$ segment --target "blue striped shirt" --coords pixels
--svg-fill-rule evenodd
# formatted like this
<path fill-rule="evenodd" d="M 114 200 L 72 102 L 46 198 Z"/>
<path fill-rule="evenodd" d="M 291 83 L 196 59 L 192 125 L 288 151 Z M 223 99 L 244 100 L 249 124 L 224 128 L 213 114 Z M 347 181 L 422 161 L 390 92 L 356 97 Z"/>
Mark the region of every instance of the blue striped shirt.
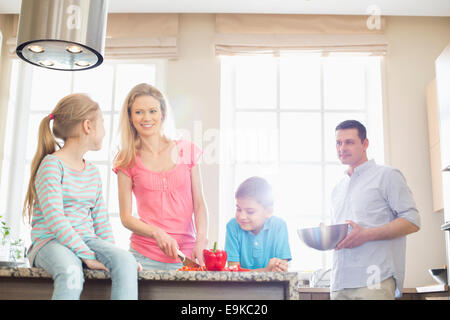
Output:
<path fill-rule="evenodd" d="M 36 255 L 40 248 L 50 241 L 55 239 L 70 249 L 80 258 L 95 259 L 95 254 L 82 240 L 89 237 L 100 238 L 114 243 L 114 240 L 107 210 L 103 199 L 101 179 L 98 168 L 86 160 L 84 170 L 80 171 L 69 168 L 58 158 L 53 155 L 47 155 L 41 162 L 35 177 L 35 185 L 37 196 L 34 206 L 32 221 L 31 239 L 32 243 L 28 251 L 28 258 L 32 266 Z"/>
<path fill-rule="evenodd" d="M 381 226 L 401 217 L 420 227 L 420 217 L 411 193 L 401 172 L 388 166 L 377 165 L 374 160 L 370 160 L 355 168 L 352 175 L 345 174 L 344 178 L 337 184 L 332 193 L 332 224 L 345 223 L 345 220 L 351 220 L 363 227 L 368 228 Z M 392 276 L 394 277 L 396 284 L 396 296 L 400 297 L 402 293 L 405 269 L 406 236 L 388 240 L 380 240 L 367 242 L 358 247 L 333 251 L 333 263 L 331 279 L 331 291 L 337 291 L 348 288 L 370 287 Z"/>

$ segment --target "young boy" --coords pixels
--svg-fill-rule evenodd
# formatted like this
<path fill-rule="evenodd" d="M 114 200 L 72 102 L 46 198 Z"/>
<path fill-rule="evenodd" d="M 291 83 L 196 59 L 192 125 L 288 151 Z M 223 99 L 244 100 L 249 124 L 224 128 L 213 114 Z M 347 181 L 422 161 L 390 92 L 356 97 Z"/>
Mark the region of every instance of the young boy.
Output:
<path fill-rule="evenodd" d="M 227 226 L 225 247 L 228 257 L 228 263 L 229 267 L 240 264 L 242 268 L 252 269 L 252 271 L 269 271 L 274 272 L 287 271 L 288 267 L 288 263 L 291 259 L 290 247 L 289 247 L 287 226 L 283 219 L 273 216 L 273 200 L 272 189 L 268 182 L 264 179 L 259 177 L 251 177 L 243 182 L 237 190 L 235 195 L 236 203 L 236 212 L 235 217 L 228 222 Z"/>

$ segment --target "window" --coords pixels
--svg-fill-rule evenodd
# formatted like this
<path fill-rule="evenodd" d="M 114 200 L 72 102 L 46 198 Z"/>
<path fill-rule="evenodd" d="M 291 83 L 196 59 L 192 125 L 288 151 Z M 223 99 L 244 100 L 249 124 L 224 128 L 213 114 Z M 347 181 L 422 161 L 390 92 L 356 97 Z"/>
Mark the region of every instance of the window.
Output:
<path fill-rule="evenodd" d="M 75 92 L 83 92 L 88 94 L 99 103 L 103 113 L 106 133 L 101 151 L 88 152 L 85 157 L 99 168 L 103 185 L 103 195 L 110 214 L 112 226 L 117 245 L 125 249 L 129 248 L 129 237 L 131 232 L 123 227 L 120 221 L 118 200 L 117 181 L 116 174 L 112 172 L 112 162 L 117 151 L 119 114 L 124 100 L 129 90 L 135 85 L 144 81 L 164 89 L 163 77 L 165 66 L 164 60 L 155 60 L 142 62 L 106 61 L 100 66 L 94 69 L 77 72 L 64 72 L 35 67 L 18 60 L 14 60 L 13 64 L 11 84 L 11 96 L 8 108 L 8 116 L 2 166 L 2 180 L 0 194 L 0 215 L 7 217 L 7 221 L 13 231 L 13 236 L 22 238 L 27 246 L 30 244 L 30 228 L 27 223 L 23 223 L 21 217 L 22 207 L 29 178 L 30 165 L 36 149 L 37 133 L 40 122 L 45 115 L 49 114 L 59 100 L 66 95 Z"/>
<path fill-rule="evenodd" d="M 313 54 L 292 54 L 279 57 L 221 57 L 221 113 L 220 218 L 219 239 L 225 239 L 225 225 L 235 214 L 234 192 L 240 183 L 250 176 L 257 175 L 266 178 L 273 187 L 275 200 L 274 215 L 280 216 L 287 222 L 292 256 L 290 270 L 305 271 L 331 267 L 331 251 L 323 252 L 312 249 L 303 244 L 297 234 L 297 228 L 318 226 L 320 222 L 330 224 L 330 196 L 332 189 L 342 176 L 345 169 L 336 158 L 334 129 L 339 122 L 349 119 L 359 120 L 366 126 L 370 143 L 367 155 L 380 164 L 384 163 L 381 76 L 381 58 L 344 54 L 324 56 Z"/>

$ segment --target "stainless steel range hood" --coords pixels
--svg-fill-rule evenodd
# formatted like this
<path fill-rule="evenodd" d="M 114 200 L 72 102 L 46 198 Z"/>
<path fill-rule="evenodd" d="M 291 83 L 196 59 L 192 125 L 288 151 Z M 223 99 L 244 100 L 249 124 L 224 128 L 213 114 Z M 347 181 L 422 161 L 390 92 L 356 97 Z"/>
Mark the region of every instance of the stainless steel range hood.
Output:
<path fill-rule="evenodd" d="M 22 0 L 21 12 L 19 18 L 16 53 L 20 58 L 34 65 L 51 69 L 71 71 L 84 70 L 98 66 L 103 62 L 103 58 L 106 30 L 108 0 Z"/>

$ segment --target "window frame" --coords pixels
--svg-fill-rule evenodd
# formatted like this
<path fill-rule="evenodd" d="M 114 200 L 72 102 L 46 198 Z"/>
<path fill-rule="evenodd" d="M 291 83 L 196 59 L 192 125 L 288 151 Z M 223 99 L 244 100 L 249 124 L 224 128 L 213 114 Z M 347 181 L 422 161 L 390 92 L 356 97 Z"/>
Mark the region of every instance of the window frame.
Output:
<path fill-rule="evenodd" d="M 363 109 L 356 110 L 350 109 L 325 109 L 324 94 L 324 66 L 327 56 L 322 56 L 320 66 L 320 109 L 292 108 L 281 108 L 280 87 L 281 80 L 280 71 L 280 57 L 274 57 L 276 61 L 276 108 L 238 108 L 236 98 L 236 65 L 233 61 L 233 57 L 221 57 L 221 97 L 220 110 L 222 134 L 220 147 L 221 155 L 219 178 L 219 223 L 218 238 L 225 240 L 227 223 L 234 215 L 235 210 L 234 193 L 234 186 L 241 182 L 235 181 L 236 173 L 236 165 L 245 163 L 235 161 L 231 163 L 223 156 L 231 149 L 235 154 L 236 148 L 232 135 L 226 133 L 231 131 L 236 132 L 236 117 L 238 112 L 255 112 L 262 113 L 267 112 L 276 113 L 277 139 L 278 153 L 276 166 L 294 164 L 298 165 L 313 164 L 319 164 L 322 173 L 321 180 L 321 197 L 323 205 L 321 216 L 301 216 L 303 218 L 329 221 L 330 213 L 326 211 L 325 203 L 327 199 L 325 175 L 327 165 L 340 165 L 338 159 L 331 161 L 325 159 L 326 138 L 324 133 L 325 127 L 325 114 L 330 113 L 358 113 L 363 114 L 370 140 L 375 139 L 380 156 L 375 157 L 377 163 L 383 164 L 387 161 L 389 154 L 389 146 L 387 138 L 388 130 L 385 88 L 385 62 L 383 56 L 372 57 L 379 60 L 373 65 L 374 70 L 365 69 L 365 76 L 378 77 L 380 82 L 379 95 L 379 111 L 367 103 L 367 90 L 368 82 L 366 78 L 366 101 Z M 281 114 L 293 113 L 312 113 L 320 115 L 321 127 L 321 161 L 281 161 Z M 330 252 L 321 252 L 322 268 L 330 268 L 331 260 Z M 368 57 L 349 52 L 348 57 L 364 58 Z M 296 234 L 289 237 L 300 241 Z M 376 119 L 381 119 L 383 125 L 379 127 L 379 123 Z M 335 57 L 347 56 L 341 53 Z M 371 138 L 370 133 L 377 132 Z M 304 55 L 300 53 L 299 58 Z M 291 253 L 293 248 L 291 243 Z"/>

